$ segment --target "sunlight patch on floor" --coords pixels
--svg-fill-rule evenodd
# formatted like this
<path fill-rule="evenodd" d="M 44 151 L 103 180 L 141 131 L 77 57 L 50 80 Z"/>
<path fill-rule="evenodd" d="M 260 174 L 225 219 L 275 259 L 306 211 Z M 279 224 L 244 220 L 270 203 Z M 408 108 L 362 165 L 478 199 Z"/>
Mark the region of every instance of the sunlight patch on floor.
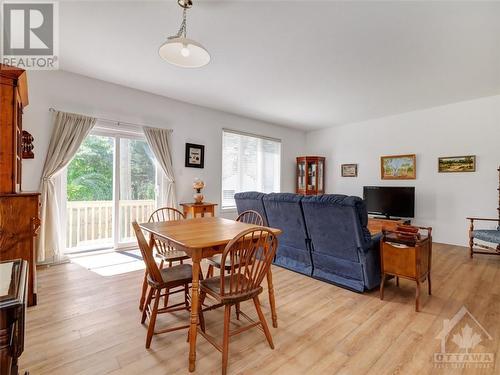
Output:
<path fill-rule="evenodd" d="M 114 252 L 75 256 L 70 256 L 71 262 L 79 265 L 89 270 L 102 276 L 110 276 L 117 275 L 144 269 L 145 266 L 138 250 L 132 250 L 125 252 Z"/>

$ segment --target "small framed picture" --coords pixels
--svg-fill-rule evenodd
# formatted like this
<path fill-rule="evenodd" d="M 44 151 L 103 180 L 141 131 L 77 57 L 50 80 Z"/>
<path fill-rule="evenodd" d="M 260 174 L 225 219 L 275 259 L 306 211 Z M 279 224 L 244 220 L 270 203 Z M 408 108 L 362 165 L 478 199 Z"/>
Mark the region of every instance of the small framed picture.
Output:
<path fill-rule="evenodd" d="M 466 172 L 475 172 L 476 168 L 476 155 L 470 155 L 466 156 L 438 157 L 438 172 L 441 173 Z"/>
<path fill-rule="evenodd" d="M 381 156 L 381 179 L 394 180 L 416 179 L 416 154 L 408 154 L 406 155 L 401 155 Z"/>
<path fill-rule="evenodd" d="M 342 177 L 357 177 L 357 169 L 358 165 L 356 164 L 342 164 L 341 167 L 341 173 Z"/>
<path fill-rule="evenodd" d="M 196 144 L 186 143 L 185 156 L 185 167 L 204 168 L 204 145 L 200 145 Z"/>

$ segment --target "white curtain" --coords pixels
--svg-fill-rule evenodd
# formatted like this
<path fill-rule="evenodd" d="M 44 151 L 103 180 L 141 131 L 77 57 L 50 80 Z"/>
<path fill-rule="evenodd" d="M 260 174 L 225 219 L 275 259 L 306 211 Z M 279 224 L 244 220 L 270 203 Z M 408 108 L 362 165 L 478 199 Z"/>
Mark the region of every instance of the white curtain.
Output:
<path fill-rule="evenodd" d="M 41 226 L 39 235 L 37 241 L 37 262 L 50 262 L 58 261 L 61 257 L 63 253 L 60 238 L 60 232 L 66 226 L 60 222 L 59 207 L 59 200 L 56 193 L 55 178 L 70 162 L 78 150 L 81 144 L 95 124 L 96 119 L 91 117 L 75 114 L 56 111 L 54 115 L 54 127 L 42 174 L 40 189 L 41 191 Z"/>
<path fill-rule="evenodd" d="M 164 184 L 163 184 L 161 204 L 170 207 L 177 208 L 177 200 L 176 196 L 174 172 L 170 148 L 171 143 L 170 138 L 171 130 L 144 127 L 144 133 L 147 141 L 164 174 Z"/>

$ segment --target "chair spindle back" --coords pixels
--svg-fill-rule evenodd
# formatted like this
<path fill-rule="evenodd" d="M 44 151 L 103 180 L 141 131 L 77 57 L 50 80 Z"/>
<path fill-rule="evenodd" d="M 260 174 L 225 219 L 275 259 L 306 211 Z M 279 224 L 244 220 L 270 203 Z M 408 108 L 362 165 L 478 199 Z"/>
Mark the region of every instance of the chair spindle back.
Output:
<path fill-rule="evenodd" d="M 248 210 L 243 212 L 237 217 L 236 221 L 254 225 L 258 226 L 262 226 L 264 225 L 264 221 L 262 217 L 258 212 L 252 210 Z"/>
<path fill-rule="evenodd" d="M 178 210 L 174 208 L 168 207 L 165 207 L 157 209 L 150 215 L 149 222 L 154 222 L 169 221 L 185 219 L 185 217 L 183 213 Z"/>
<path fill-rule="evenodd" d="M 221 281 L 220 290 L 222 296 L 234 296 L 250 294 L 258 290 L 262 282 L 268 271 L 277 249 L 278 241 L 277 237 L 269 229 L 261 227 L 262 228 L 251 228 L 242 232 L 229 242 L 222 255 L 221 264 L 229 264 L 225 261 L 229 259 L 230 267 L 221 267 Z M 230 284 L 227 292 L 225 285 L 226 281 Z M 230 276 L 228 280 L 224 280 L 226 276 Z"/>
<path fill-rule="evenodd" d="M 185 219 L 185 215 L 178 210 L 174 208 L 167 207 L 163 207 L 156 210 L 150 215 L 148 222 L 156 222 L 169 221 L 180 220 Z M 154 239 L 153 245 L 157 252 L 162 255 L 166 255 L 170 252 L 175 251 L 174 247 L 169 246 L 164 242 L 160 240 Z"/>

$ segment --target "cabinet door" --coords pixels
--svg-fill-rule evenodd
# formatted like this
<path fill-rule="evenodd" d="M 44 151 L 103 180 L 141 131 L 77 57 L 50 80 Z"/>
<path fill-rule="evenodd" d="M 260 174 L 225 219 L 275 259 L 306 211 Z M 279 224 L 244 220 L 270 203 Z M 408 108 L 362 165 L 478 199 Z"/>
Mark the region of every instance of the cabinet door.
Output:
<path fill-rule="evenodd" d="M 304 161 L 299 161 L 297 164 L 297 190 L 300 191 L 305 191 L 306 189 L 306 162 Z"/>
<path fill-rule="evenodd" d="M 0 226 L 3 237 L 0 240 L 0 261 L 16 259 L 25 259 L 28 263 L 29 270 L 28 293 L 28 306 L 36 305 L 36 274 L 34 244 L 35 227 L 39 221 L 39 200 L 38 195 L 9 195 L 0 197 Z M 10 218 L 16 218 L 15 222 Z"/>
<path fill-rule="evenodd" d="M 308 161 L 307 166 L 307 190 L 313 194 L 316 193 L 317 189 L 317 163 L 314 161 Z"/>
<path fill-rule="evenodd" d="M 14 135 L 15 139 L 14 144 L 16 148 L 15 157 L 15 166 L 14 164 L 15 176 L 14 180 L 15 186 L 15 192 L 21 192 L 22 160 L 22 120 L 23 110 L 22 105 L 20 101 L 20 97 L 17 95 L 17 99 L 15 108 L 16 114 L 16 121 L 14 129 Z"/>
<path fill-rule="evenodd" d="M 318 193 L 324 193 L 324 162 L 323 160 L 319 160 L 318 163 L 318 174 L 317 172 L 318 180 Z"/>
<path fill-rule="evenodd" d="M 0 115 L 0 193 L 10 193 L 15 192 L 15 187 L 13 179 L 16 173 L 13 169 L 16 164 L 15 155 L 15 148 L 14 143 L 15 139 L 14 126 L 14 109 L 13 104 L 15 96 L 14 95 L 14 88 L 12 80 L 8 80 L 2 77 L 1 76 L 0 87 L 0 109 L 1 107 Z"/>

